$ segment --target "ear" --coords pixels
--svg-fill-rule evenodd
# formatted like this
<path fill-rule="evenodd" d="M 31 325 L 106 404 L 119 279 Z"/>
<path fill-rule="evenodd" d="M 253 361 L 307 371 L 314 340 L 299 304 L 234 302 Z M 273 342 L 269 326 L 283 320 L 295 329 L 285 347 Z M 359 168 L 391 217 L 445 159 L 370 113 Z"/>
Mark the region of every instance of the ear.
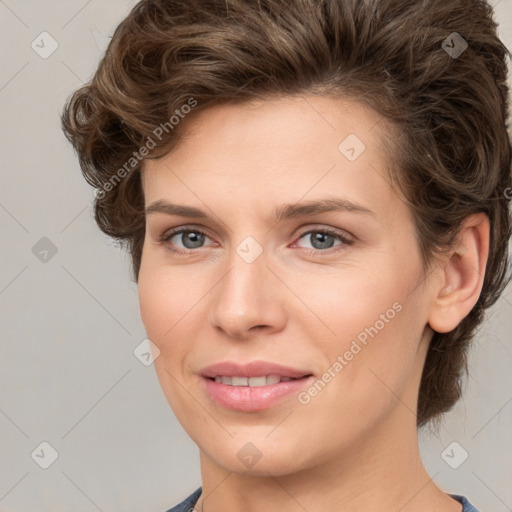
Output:
<path fill-rule="evenodd" d="M 479 298 L 483 283 L 488 256 L 490 225 L 488 217 L 483 212 L 469 216 L 460 229 L 458 245 L 452 249 L 448 255 L 448 260 L 444 259 L 444 269 L 440 268 L 441 278 L 436 286 L 433 301 L 428 320 L 430 327 L 436 332 L 450 332 L 467 316 Z"/>

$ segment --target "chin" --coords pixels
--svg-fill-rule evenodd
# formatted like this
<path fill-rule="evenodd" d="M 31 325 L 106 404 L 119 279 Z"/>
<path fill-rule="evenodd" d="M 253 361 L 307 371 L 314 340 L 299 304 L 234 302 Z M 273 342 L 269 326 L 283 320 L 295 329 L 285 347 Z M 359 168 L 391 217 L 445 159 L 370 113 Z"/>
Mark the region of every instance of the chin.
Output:
<path fill-rule="evenodd" d="M 260 436 L 235 434 L 233 438 L 227 439 L 222 443 L 216 443 L 211 446 L 205 446 L 206 449 L 201 448 L 215 464 L 227 471 L 246 476 L 282 476 L 302 470 L 308 465 L 304 448 L 298 439 L 296 444 L 291 442 L 288 435 L 288 443 L 284 444 L 281 439 L 278 444 L 266 438 L 271 430 L 265 426 L 265 432 Z"/>

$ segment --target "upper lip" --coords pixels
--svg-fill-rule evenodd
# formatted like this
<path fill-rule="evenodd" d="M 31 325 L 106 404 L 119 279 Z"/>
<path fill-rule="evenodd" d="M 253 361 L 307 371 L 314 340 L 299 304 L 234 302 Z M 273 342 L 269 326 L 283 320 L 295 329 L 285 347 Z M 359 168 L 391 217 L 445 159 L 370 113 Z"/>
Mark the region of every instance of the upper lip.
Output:
<path fill-rule="evenodd" d="M 273 375 L 277 375 L 282 377 L 299 378 L 313 374 L 310 371 L 293 368 L 270 362 L 262 361 L 253 361 L 243 364 L 230 361 L 226 361 L 210 365 L 202 369 L 200 373 L 203 377 L 213 378 L 217 376 L 230 376 L 253 377 Z"/>

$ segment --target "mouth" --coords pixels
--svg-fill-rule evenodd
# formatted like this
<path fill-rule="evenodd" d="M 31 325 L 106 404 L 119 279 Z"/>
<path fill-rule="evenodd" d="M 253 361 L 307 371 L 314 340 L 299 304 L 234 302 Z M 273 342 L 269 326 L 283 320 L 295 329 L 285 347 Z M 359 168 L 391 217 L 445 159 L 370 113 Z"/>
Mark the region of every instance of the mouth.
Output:
<path fill-rule="evenodd" d="M 262 387 L 271 386 L 283 382 L 287 382 L 299 380 L 313 376 L 309 374 L 302 377 L 296 377 L 296 378 L 277 375 L 257 376 L 252 377 L 219 375 L 214 377 L 205 377 L 210 380 L 220 384 L 237 387 Z"/>
<path fill-rule="evenodd" d="M 280 404 L 285 404 L 287 400 L 293 399 L 302 391 L 313 384 L 315 378 L 312 373 L 301 374 L 295 370 L 296 376 L 284 375 L 273 373 L 266 375 L 223 375 L 218 371 L 213 376 L 201 375 L 201 380 L 203 384 L 203 390 L 207 397 L 217 406 L 234 411 L 249 413 L 254 413 L 267 410 Z"/>
<path fill-rule="evenodd" d="M 300 393 L 306 387 L 312 385 L 315 378 L 312 372 L 261 361 L 254 361 L 247 364 L 239 364 L 231 362 L 225 362 L 212 365 L 204 369 L 200 374 L 203 385 L 203 390 L 209 399 L 216 405 L 226 409 L 244 412 L 256 412 L 269 409 Z"/>

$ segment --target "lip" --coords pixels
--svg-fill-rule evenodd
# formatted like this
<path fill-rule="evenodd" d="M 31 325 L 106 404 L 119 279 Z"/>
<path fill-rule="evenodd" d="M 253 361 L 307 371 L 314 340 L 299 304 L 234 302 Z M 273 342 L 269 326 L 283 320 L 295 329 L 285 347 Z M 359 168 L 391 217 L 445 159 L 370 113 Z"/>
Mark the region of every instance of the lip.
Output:
<path fill-rule="evenodd" d="M 230 361 L 225 361 L 205 367 L 200 373 L 204 377 L 213 378 L 216 376 L 231 376 L 254 377 L 266 375 L 278 375 L 282 377 L 299 378 L 308 375 L 312 375 L 311 371 L 288 367 L 275 363 L 263 361 L 254 361 L 244 364 L 237 363 Z"/>
<path fill-rule="evenodd" d="M 304 388 L 312 383 L 315 378 L 311 371 L 296 369 L 273 363 L 262 361 L 254 361 L 246 364 L 239 364 L 232 362 L 222 362 L 204 368 L 201 372 L 201 377 L 205 392 L 216 404 L 227 409 L 248 412 L 256 412 L 270 408 L 298 393 Z M 298 380 L 281 382 L 275 384 L 261 387 L 239 386 L 232 386 L 215 382 L 212 378 L 220 375 L 231 376 L 254 377 L 266 375 L 278 375 L 282 377 L 290 377 Z"/>

